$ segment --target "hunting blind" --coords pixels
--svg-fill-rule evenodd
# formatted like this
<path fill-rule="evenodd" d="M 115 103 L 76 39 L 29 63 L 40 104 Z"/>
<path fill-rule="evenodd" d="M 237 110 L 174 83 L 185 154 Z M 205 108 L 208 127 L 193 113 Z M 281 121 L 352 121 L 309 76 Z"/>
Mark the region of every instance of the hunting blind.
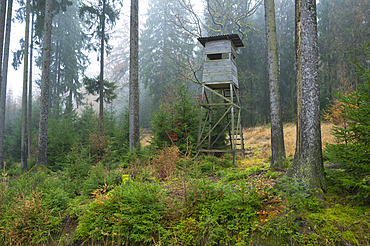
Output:
<path fill-rule="evenodd" d="M 205 49 L 205 59 L 203 67 L 202 90 L 202 94 L 200 100 L 200 118 L 196 151 L 198 156 L 199 153 L 220 153 L 225 152 L 232 153 L 234 162 L 236 152 L 241 152 L 244 156 L 244 147 L 241 120 L 241 114 L 238 79 L 236 64 L 236 48 L 244 46 L 242 42 L 237 34 L 197 38 Z M 227 133 L 229 145 L 223 147 L 220 143 Z"/>

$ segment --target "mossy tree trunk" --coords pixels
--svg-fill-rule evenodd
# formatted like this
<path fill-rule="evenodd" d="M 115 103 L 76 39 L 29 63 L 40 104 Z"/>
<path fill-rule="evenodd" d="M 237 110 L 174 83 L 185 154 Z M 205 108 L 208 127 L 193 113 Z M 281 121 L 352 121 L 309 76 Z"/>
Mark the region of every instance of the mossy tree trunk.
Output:
<path fill-rule="evenodd" d="M 325 182 L 322 155 L 321 133 L 320 124 L 320 108 L 318 78 L 318 57 L 316 5 L 316 0 L 296 0 L 296 41 L 297 75 L 297 134 L 296 151 L 293 164 L 287 174 L 300 182 L 308 184 L 309 188 L 317 189 L 317 188 L 325 190 L 326 186 Z"/>
<path fill-rule="evenodd" d="M 265 14 L 266 37 L 267 41 L 268 70 L 269 74 L 269 83 L 270 105 L 271 129 L 271 149 L 272 153 L 271 164 L 271 168 L 277 168 L 282 169 L 285 157 L 285 152 L 283 131 L 282 114 L 281 110 L 280 87 L 279 65 L 277 49 L 276 24 L 275 19 L 275 9 L 274 0 L 264 0 Z"/>

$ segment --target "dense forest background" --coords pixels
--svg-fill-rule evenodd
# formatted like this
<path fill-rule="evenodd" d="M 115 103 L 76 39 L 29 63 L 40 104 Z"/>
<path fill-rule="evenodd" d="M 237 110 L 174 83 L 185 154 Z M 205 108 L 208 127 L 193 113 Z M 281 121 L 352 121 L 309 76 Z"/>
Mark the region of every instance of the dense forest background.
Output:
<path fill-rule="evenodd" d="M 218 1 L 204 1 L 203 12 L 193 10 L 187 1 L 158 1 L 149 3 L 145 22 L 141 23 L 140 40 L 140 124 L 142 128 L 151 128 L 150 122 L 165 94 L 175 86 L 186 85 L 195 99 L 199 94 L 194 75 L 201 80 L 202 49 L 195 38 L 201 36 L 237 33 L 241 36 L 245 46 L 238 53 L 237 62 L 242 108 L 243 125 L 247 127 L 269 123 L 268 83 L 263 9 L 257 0 L 256 6 L 245 5 L 236 1 L 231 7 L 228 2 Z M 361 46 L 366 44 L 368 24 L 366 19 L 368 2 L 364 0 L 358 1 L 337 1 L 323 0 L 317 4 L 318 18 L 320 103 L 323 112 L 334 102 L 336 92 L 344 93 L 356 89 L 361 81 L 351 60 L 355 60 L 363 66 L 367 66 L 365 53 Z M 87 30 L 88 26 L 78 17 L 78 3 L 74 2 L 67 9 L 56 14 L 53 20 L 51 77 L 50 78 L 50 90 L 51 128 L 58 127 L 61 122 L 72 124 L 74 118 L 82 120 L 84 114 L 89 112 L 89 103 L 94 102 L 83 87 L 83 75 L 89 63 L 87 54 L 94 50 L 91 39 Z M 283 122 L 294 122 L 296 118 L 296 96 L 294 38 L 294 0 L 278 0 L 276 4 L 276 13 L 278 41 L 278 48 L 281 70 L 280 75 Z M 129 41 L 127 30 L 128 23 L 115 27 L 115 32 L 109 34 L 111 44 L 107 46 L 108 54 L 105 68 L 107 80 L 115 83 L 117 97 L 106 104 L 108 119 L 114 120 L 113 126 L 123 121 L 123 116 L 128 104 Z M 20 158 L 21 126 L 21 106 L 19 98 L 14 98 L 11 92 L 7 94 L 4 155 L 16 161 Z M 32 120 L 32 146 L 36 145 L 40 98 L 36 93 L 33 97 Z M 35 48 L 39 50 L 40 36 L 34 35 Z M 41 67 L 40 57 L 36 57 L 36 64 Z M 14 56 L 14 66 L 21 59 Z M 38 76 L 33 76 L 38 87 Z M 17 10 L 20 18 L 23 8 Z M 66 134 L 76 136 L 71 130 Z M 50 134 L 56 134 L 54 130 L 49 129 Z M 89 129 L 78 127 L 81 131 Z M 56 126 L 52 124 L 54 118 Z"/>

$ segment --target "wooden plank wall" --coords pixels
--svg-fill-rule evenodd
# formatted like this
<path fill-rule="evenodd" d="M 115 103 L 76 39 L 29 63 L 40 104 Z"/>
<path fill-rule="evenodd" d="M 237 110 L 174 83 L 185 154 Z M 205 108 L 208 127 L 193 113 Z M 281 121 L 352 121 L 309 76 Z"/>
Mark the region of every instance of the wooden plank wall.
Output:
<path fill-rule="evenodd" d="M 205 53 L 208 54 L 217 53 L 232 52 L 235 54 L 236 54 L 234 45 L 232 44 L 231 40 L 221 40 L 219 41 L 215 41 L 207 42 L 205 45 Z"/>
<path fill-rule="evenodd" d="M 237 75 L 237 69 L 234 62 L 231 61 L 233 60 L 214 60 L 210 61 L 206 61 L 204 64 L 203 71 L 203 81 L 204 83 L 213 82 L 218 82 L 223 83 L 227 82 L 231 83 L 232 82 L 238 86 Z"/>

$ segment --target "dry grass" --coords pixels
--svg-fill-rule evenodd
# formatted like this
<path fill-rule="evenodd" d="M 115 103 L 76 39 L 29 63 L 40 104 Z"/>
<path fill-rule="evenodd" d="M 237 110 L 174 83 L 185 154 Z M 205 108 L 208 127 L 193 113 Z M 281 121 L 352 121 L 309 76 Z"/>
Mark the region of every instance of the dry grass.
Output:
<path fill-rule="evenodd" d="M 250 158 L 244 158 L 240 160 L 240 165 L 246 167 L 256 165 L 260 165 L 264 163 L 269 163 L 268 159 L 271 154 L 271 131 L 268 125 L 253 127 L 244 129 L 244 146 L 248 149 Z M 295 151 L 296 137 L 296 125 L 292 123 L 284 124 L 284 137 L 286 156 L 294 156 Z M 329 122 L 322 122 L 321 125 L 321 131 L 323 147 L 325 146 L 325 143 L 335 143 L 335 139 L 331 132 L 334 124 Z M 143 147 L 150 144 L 150 142 L 152 135 L 148 133 L 142 134 L 141 141 L 141 146 Z"/>
<path fill-rule="evenodd" d="M 180 158 L 180 154 L 179 149 L 174 144 L 173 146 L 165 147 L 161 150 L 159 152 L 157 156 L 154 160 L 152 160 L 150 164 L 155 172 L 155 176 L 160 179 L 164 179 L 173 175 L 176 169 L 176 164 L 179 160 Z"/>
<path fill-rule="evenodd" d="M 267 159 L 271 154 L 271 133 L 270 127 L 266 126 L 262 126 L 258 127 L 248 128 L 244 130 L 244 138 L 245 146 L 251 149 L 254 159 Z M 295 152 L 296 136 L 296 124 L 284 124 L 284 138 L 286 154 L 288 156 L 293 156 Z M 334 143 L 335 139 L 331 132 L 334 125 L 331 123 L 325 123 L 327 122 L 321 124 L 321 130 L 323 147 L 325 143 Z"/>
<path fill-rule="evenodd" d="M 140 140 L 140 146 L 143 147 L 150 145 L 150 142 L 152 138 L 152 135 L 150 134 L 142 134 Z"/>

